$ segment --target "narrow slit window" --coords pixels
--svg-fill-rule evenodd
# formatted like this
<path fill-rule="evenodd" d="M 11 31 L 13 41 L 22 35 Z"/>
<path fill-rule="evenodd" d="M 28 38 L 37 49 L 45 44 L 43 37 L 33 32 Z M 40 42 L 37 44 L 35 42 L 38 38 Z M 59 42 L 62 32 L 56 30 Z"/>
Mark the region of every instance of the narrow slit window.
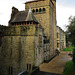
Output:
<path fill-rule="evenodd" d="M 27 71 L 28 69 L 28 63 L 27 65 Z"/>
<path fill-rule="evenodd" d="M 31 64 L 29 64 L 29 70 L 31 70 Z"/>

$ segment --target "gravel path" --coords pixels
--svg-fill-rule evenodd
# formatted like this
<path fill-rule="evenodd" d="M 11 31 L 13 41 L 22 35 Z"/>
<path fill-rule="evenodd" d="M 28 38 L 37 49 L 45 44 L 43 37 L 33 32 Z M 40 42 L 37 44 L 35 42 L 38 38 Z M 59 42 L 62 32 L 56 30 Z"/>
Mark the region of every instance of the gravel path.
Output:
<path fill-rule="evenodd" d="M 40 71 L 51 73 L 57 73 L 55 74 L 47 74 L 49 75 L 53 75 L 62 74 L 65 66 L 66 62 L 72 60 L 72 58 L 67 54 L 70 52 L 62 51 L 61 51 L 60 55 L 57 56 L 52 60 L 48 63 L 44 63 L 40 65 Z M 42 75 L 44 75 L 43 73 Z M 38 73 L 38 75 L 39 75 L 39 74 Z M 45 73 L 45 75 L 46 75 L 46 74 Z"/>

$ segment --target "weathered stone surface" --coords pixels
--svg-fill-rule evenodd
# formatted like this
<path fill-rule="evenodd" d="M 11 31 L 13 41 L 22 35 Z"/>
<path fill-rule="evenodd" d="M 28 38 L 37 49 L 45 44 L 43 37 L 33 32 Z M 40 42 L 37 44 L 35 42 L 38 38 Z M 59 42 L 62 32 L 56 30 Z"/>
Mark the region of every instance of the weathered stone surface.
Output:
<path fill-rule="evenodd" d="M 66 48 L 66 40 L 65 33 L 58 25 L 57 27 L 57 49 L 62 50 L 65 48 Z"/>
<path fill-rule="evenodd" d="M 37 21 L 37 22 L 33 21 L 35 20 L 31 21 L 31 18 L 29 22 L 29 16 L 27 21 L 24 21 L 24 20 L 27 16 L 27 14 L 25 14 L 24 11 L 18 11 L 18 9 L 14 8 L 12 10 L 11 18 L 9 22 L 9 26 L 0 26 L 0 34 L 1 32 L 0 36 L 2 36 L 2 44 L 0 46 L 0 66 L 1 66 L 0 68 L 1 72 L 0 70 L 0 75 L 18 75 L 18 73 L 23 71 L 24 70 L 28 70 L 28 72 L 31 72 L 35 66 L 39 66 L 40 64 L 44 62 L 44 60 L 48 60 L 55 55 L 55 51 L 57 46 L 56 45 L 57 42 L 56 41 L 57 37 L 56 39 L 56 2 L 54 1 L 52 2 L 51 0 L 47 0 L 43 1 L 44 0 L 40 0 L 36 2 L 26 3 L 25 10 L 29 10 L 29 6 L 31 6 L 31 10 L 33 11 L 34 9 L 35 13 L 34 11 L 33 15 L 29 14 L 31 16 L 33 16 L 34 14 L 35 17 Z M 17 13 L 22 14 L 20 15 L 21 17 L 18 16 L 20 21 L 22 22 L 15 22 L 18 21 L 17 19 L 13 21 L 13 22 L 12 24 L 12 20 L 16 18 Z M 24 16 L 23 16 L 24 14 L 26 15 Z M 38 21 L 40 23 L 37 23 Z M 21 21 L 23 20 L 24 22 Z"/>
<path fill-rule="evenodd" d="M 49 44 L 50 50 L 49 48 L 50 52 L 49 50 L 50 54 L 49 55 L 51 58 L 55 53 L 56 47 L 57 49 L 56 42 L 56 2 L 54 1 L 47 0 L 45 1 L 39 1 L 35 2 L 37 1 L 26 3 L 25 10 L 29 10 L 30 5 L 33 12 L 33 10 L 36 12 L 33 13 L 37 20 L 42 26 L 44 28 L 44 32 L 47 37 L 48 40 L 49 38 Z M 43 7 L 45 10 L 46 11 L 43 11 Z M 40 8 L 41 10 L 39 13 Z M 37 11 L 38 9 L 38 13 Z M 53 3 L 54 3 L 54 4 L 53 5 Z"/>

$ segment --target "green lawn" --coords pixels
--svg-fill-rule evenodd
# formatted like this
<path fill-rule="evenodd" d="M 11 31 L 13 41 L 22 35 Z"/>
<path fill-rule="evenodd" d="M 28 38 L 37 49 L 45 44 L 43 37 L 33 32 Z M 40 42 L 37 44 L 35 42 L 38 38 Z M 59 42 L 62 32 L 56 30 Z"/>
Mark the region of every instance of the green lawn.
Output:
<path fill-rule="evenodd" d="M 73 51 L 74 47 L 68 47 L 70 48 L 66 48 L 61 51 Z"/>
<path fill-rule="evenodd" d="M 63 74 L 64 75 L 75 75 L 75 66 L 73 62 L 71 61 L 70 61 L 66 63 L 65 68 Z"/>

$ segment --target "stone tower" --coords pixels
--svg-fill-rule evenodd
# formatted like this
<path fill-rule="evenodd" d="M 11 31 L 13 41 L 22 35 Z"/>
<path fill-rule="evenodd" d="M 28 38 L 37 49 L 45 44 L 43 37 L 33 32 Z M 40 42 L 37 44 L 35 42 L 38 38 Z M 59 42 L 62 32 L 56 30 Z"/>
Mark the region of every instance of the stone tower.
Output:
<path fill-rule="evenodd" d="M 44 29 L 44 34 L 45 32 L 44 36 L 47 36 L 47 40 L 49 40 L 50 48 L 50 57 L 54 55 L 56 47 L 56 0 L 35 0 L 27 2 L 25 4 L 25 10 L 28 10 L 30 5 L 32 10 L 32 11 L 34 15 L 38 21 L 42 26 Z"/>

